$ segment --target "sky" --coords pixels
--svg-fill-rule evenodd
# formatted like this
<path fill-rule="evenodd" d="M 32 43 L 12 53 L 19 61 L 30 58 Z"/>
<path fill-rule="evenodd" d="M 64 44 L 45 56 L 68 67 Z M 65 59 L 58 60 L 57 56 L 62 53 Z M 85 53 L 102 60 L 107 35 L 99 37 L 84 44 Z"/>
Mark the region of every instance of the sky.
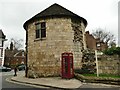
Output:
<path fill-rule="evenodd" d="M 106 31 L 111 33 L 115 35 L 116 39 L 117 42 L 118 40 L 118 4 L 119 0 L 0 0 L 0 27 L 6 36 L 7 39 L 10 40 L 10 38 L 23 39 L 24 39 L 25 42 L 25 33 L 26 33 L 23 27 L 23 25 L 25 22 L 26 21 L 38 13 L 45 9 L 51 5 L 55 3 L 57 3 L 62 6 L 73 12 L 78 15 L 86 19 L 88 23 L 88 26 L 86 27 L 86 31 L 90 31 L 90 33 L 94 32 L 97 28 L 102 28 Z"/>

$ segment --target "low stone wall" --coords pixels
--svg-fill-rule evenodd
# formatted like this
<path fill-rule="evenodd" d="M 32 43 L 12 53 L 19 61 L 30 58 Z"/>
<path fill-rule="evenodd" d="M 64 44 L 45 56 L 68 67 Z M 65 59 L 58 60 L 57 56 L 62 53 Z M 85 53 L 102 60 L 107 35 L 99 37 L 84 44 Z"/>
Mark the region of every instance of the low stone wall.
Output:
<path fill-rule="evenodd" d="M 98 59 L 98 69 L 100 74 L 109 74 L 120 75 L 120 58 L 117 56 L 100 56 Z"/>
<path fill-rule="evenodd" d="M 96 77 L 84 76 L 81 74 L 79 74 L 75 73 L 74 76 L 75 74 L 75 78 L 76 78 L 82 82 L 86 83 L 84 82 L 89 83 L 102 83 L 107 84 L 120 85 L 120 82 L 119 84 L 120 80 L 119 78 L 114 78 L 106 77 L 102 78 L 104 77 Z"/>
<path fill-rule="evenodd" d="M 117 55 L 108 56 L 104 55 L 98 55 L 98 66 L 99 74 L 107 74 L 120 75 L 120 57 Z M 92 52 L 88 51 L 90 52 L 85 52 L 83 56 L 82 63 L 82 68 L 87 69 L 91 71 L 95 71 L 92 73 L 96 73 L 96 63 L 95 54 L 96 53 Z"/>

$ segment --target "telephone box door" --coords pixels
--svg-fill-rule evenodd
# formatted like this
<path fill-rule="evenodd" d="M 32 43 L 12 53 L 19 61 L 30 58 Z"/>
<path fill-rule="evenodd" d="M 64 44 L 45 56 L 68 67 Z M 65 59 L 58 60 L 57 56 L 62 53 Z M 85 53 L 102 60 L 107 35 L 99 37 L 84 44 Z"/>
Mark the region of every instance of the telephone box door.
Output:
<path fill-rule="evenodd" d="M 62 78 L 72 78 L 74 76 L 73 67 L 73 54 L 71 53 L 62 53 L 62 64 L 61 62 L 62 66 L 62 70 L 61 68 L 62 72 Z"/>

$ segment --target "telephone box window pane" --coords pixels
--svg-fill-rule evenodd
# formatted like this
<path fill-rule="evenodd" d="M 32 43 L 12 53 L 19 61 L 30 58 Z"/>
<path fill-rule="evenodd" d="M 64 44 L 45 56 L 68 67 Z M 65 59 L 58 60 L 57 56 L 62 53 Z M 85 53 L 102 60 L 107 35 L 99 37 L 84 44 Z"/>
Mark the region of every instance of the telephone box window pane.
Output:
<path fill-rule="evenodd" d="M 68 71 L 68 65 L 67 58 L 65 58 L 65 72 L 67 75 Z"/>
<path fill-rule="evenodd" d="M 70 58 L 70 68 L 73 68 L 72 58 Z"/>

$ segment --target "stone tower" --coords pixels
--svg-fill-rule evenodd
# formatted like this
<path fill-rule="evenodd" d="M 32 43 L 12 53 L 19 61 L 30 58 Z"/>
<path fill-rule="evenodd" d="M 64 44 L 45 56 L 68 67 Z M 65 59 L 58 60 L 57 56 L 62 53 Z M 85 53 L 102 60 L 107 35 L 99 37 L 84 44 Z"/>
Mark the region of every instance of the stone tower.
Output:
<path fill-rule="evenodd" d="M 85 29 L 87 25 L 87 21 L 83 18 L 77 15 L 63 7 L 57 4 L 54 4 L 49 7 L 36 15 L 24 23 L 24 27 L 26 31 L 26 38 L 27 62 L 27 68 L 28 66 L 27 73 L 27 77 L 32 77 L 51 76 L 59 76 L 61 73 L 61 54 L 65 52 L 69 52 L 73 53 L 74 57 L 74 68 L 79 68 L 81 67 L 82 51 L 83 50 L 86 48 L 85 37 Z"/>

